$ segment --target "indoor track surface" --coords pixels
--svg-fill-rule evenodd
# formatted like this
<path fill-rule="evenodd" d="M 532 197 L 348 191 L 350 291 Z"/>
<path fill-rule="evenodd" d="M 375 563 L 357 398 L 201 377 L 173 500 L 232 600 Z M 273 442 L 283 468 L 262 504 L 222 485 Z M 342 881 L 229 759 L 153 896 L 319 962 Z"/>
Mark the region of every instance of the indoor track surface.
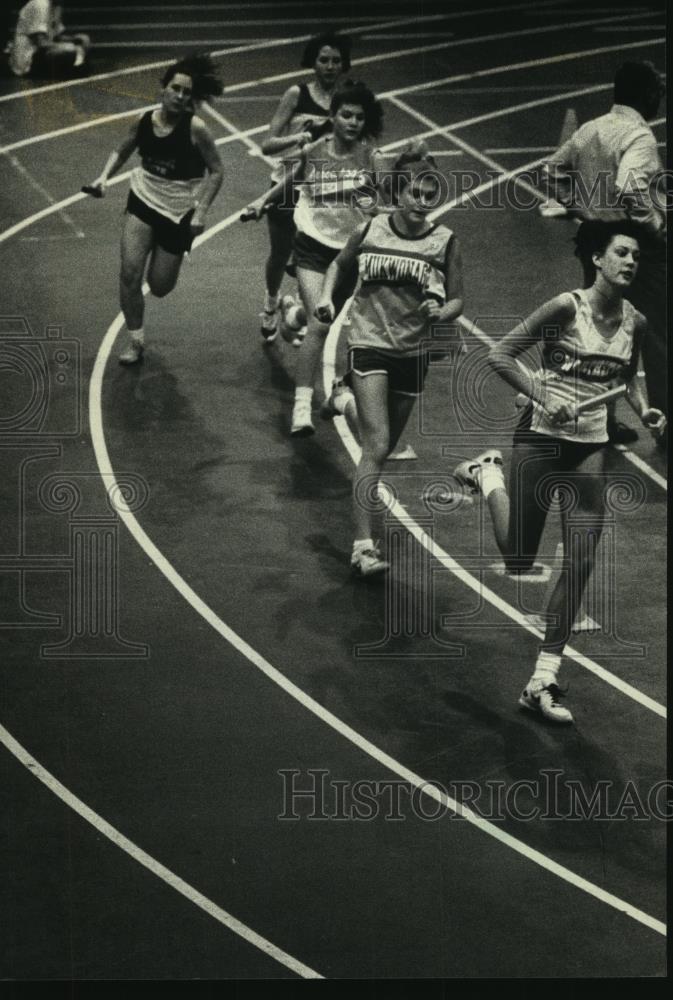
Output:
<path fill-rule="evenodd" d="M 589 6 L 570 0 L 527 2 L 397 2 L 84 5 L 67 4 L 67 24 L 88 31 L 95 43 L 92 74 L 69 84 L 0 80 L 0 259 L 5 280 L 0 331 L 0 436 L 3 514 L 0 529 L 3 918 L 2 978 L 13 980 L 240 979 L 385 979 L 657 977 L 665 976 L 666 466 L 645 430 L 630 451 L 612 450 L 612 513 L 587 611 L 598 627 L 574 635 L 562 668 L 576 725 L 557 729 L 519 710 L 517 700 L 535 659 L 546 584 L 499 576 L 497 552 L 480 502 L 451 490 L 454 465 L 491 445 L 508 453 L 516 415 L 511 390 L 482 368 L 487 346 L 545 299 L 581 284 L 572 249 L 574 222 L 541 218 L 535 164 L 556 146 L 570 111 L 582 122 L 609 108 L 614 69 L 628 57 L 664 64 L 664 3 Z M 424 394 L 404 435 L 419 460 L 389 464 L 382 533 L 394 557 L 389 580 L 372 584 L 350 577 L 350 480 L 357 447 L 340 418 L 298 443 L 288 433 L 297 350 L 279 340 L 265 349 L 259 331 L 267 226 L 239 223 L 240 210 L 267 186 L 269 169 L 257 145 L 284 89 L 307 75 L 298 67 L 304 41 L 330 25 L 353 35 L 353 76 L 368 82 L 385 104 L 384 152 L 395 154 L 410 136 L 425 135 L 449 183 L 448 203 L 437 214 L 460 238 L 465 268 L 464 352 L 440 342 Z M 131 370 L 119 367 L 118 242 L 128 184 L 126 171 L 99 202 L 81 195 L 139 112 L 156 102 L 162 67 L 194 46 L 215 52 L 226 90 L 204 113 L 225 162 L 225 182 L 172 296 L 148 301 L 145 363 Z M 327 340 L 322 384 L 343 368 L 345 352 L 338 322 Z M 560 534 L 554 511 L 543 536 L 539 561 L 552 566 Z M 664 155 L 665 108 L 653 126 Z M 633 412 L 622 402 L 619 418 L 635 427 Z"/>

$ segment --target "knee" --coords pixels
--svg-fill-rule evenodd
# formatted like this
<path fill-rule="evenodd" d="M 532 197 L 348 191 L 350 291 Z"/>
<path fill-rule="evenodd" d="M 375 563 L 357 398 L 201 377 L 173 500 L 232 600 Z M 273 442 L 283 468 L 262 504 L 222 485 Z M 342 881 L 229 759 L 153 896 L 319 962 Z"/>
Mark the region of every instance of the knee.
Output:
<path fill-rule="evenodd" d="M 122 265 L 120 273 L 120 284 L 123 290 L 127 292 L 135 292 L 141 290 L 144 269 L 134 265 Z"/>
<path fill-rule="evenodd" d="M 89 49 L 91 44 L 90 38 L 91 37 L 84 33 L 78 33 L 73 36 L 73 41 L 77 44 L 81 46 L 85 51 Z"/>
<path fill-rule="evenodd" d="M 176 284 L 176 280 L 159 279 L 151 275 L 147 277 L 150 290 L 153 296 L 157 298 L 162 298 L 168 295 L 174 288 Z"/>

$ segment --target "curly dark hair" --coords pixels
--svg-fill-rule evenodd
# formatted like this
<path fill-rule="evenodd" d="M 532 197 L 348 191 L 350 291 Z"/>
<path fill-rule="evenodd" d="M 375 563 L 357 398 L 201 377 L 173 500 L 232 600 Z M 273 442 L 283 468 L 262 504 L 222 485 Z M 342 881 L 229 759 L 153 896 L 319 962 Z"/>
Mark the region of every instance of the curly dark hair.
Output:
<path fill-rule="evenodd" d="M 342 35 L 333 30 L 331 30 L 310 39 L 306 45 L 301 60 L 301 66 L 305 68 L 313 68 L 320 51 L 325 45 L 338 50 L 341 55 L 343 72 L 347 72 L 351 66 L 351 61 L 350 57 L 352 45 L 352 41 L 348 36 Z"/>
<path fill-rule="evenodd" d="M 622 220 L 587 220 L 581 223 L 574 239 L 575 247 L 574 254 L 581 262 L 584 269 L 586 287 L 590 287 L 595 279 L 596 269 L 592 259 L 594 254 L 601 254 L 605 251 L 614 236 L 628 236 L 639 242 L 642 238 L 642 229 L 638 224 L 628 219 Z"/>
<path fill-rule="evenodd" d="M 332 116 L 336 114 L 341 105 L 346 104 L 358 105 L 363 108 L 365 119 L 362 136 L 366 138 L 374 138 L 379 137 L 383 129 L 383 107 L 374 94 L 364 83 L 348 79 L 340 84 L 333 94 L 330 106 L 330 111 Z"/>
<path fill-rule="evenodd" d="M 166 87 L 176 74 L 183 74 L 192 78 L 192 98 L 198 101 L 221 95 L 223 90 L 223 85 L 217 74 L 217 69 L 210 56 L 206 53 L 193 52 L 184 57 L 173 64 L 167 69 L 161 80 L 162 87 Z"/>

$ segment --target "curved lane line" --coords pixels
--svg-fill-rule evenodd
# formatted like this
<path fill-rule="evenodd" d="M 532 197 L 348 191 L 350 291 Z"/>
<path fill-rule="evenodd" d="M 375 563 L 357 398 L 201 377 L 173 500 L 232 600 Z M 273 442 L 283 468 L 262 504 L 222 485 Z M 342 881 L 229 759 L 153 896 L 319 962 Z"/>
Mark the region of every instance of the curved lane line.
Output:
<path fill-rule="evenodd" d="M 156 567 L 199 615 L 254 666 L 306 709 L 366 754 L 448 810 L 463 818 L 482 831 L 529 860 L 584 892 L 658 933 L 666 935 L 665 924 L 535 850 L 481 817 L 397 761 L 321 705 L 272 665 L 222 620 L 192 589 L 152 541 L 123 501 L 118 499 L 117 512 L 134 539 L 154 563 Z M 92 443 L 101 475 L 111 495 L 119 496 L 115 475 L 107 450 L 102 420 L 102 387 L 105 367 L 115 339 L 123 324 L 123 317 L 120 312 L 109 327 L 100 346 L 90 382 L 89 414 Z M 237 211 L 202 235 L 195 243 L 197 247 L 238 220 Z M 423 532 L 411 530 L 420 541 Z"/>
<path fill-rule="evenodd" d="M 395 27 L 441 20 L 446 20 L 504 11 L 523 10 L 531 8 L 537 9 L 553 5 L 557 0 L 542 0 L 538 3 L 521 3 L 512 5 L 483 8 L 471 11 L 419 17 L 412 17 L 370 24 L 349 30 L 348 35 L 362 34 L 375 29 Z M 0 102 L 5 102 L 56 90 L 84 85 L 99 81 L 170 66 L 176 60 L 167 59 L 93 75 L 81 79 L 65 81 L 27 89 L 0 96 Z M 210 52 L 211 57 L 218 57 L 305 42 L 314 37 L 312 33 L 298 36 L 275 39 L 268 42 L 250 44 Z M 581 23 L 588 24 L 613 23 L 617 21 L 640 17 L 645 15 L 631 15 L 623 18 L 605 18 L 595 21 Z M 411 52 L 424 51 L 415 47 Z M 305 76 L 313 71 L 307 70 Z M 532 29 L 536 32 L 541 29 Z"/>
<path fill-rule="evenodd" d="M 0 724 L 0 740 L 13 756 L 66 805 L 116 846 L 170 887 L 225 927 L 299 976 L 308 979 L 323 979 L 321 975 L 272 943 L 235 918 L 159 862 L 110 824 L 75 795 L 44 767 Z"/>

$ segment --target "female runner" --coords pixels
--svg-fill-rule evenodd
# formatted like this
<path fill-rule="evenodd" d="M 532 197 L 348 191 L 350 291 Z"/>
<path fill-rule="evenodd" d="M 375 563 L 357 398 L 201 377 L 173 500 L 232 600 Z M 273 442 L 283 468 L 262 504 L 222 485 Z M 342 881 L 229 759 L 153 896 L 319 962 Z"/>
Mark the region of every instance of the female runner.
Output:
<path fill-rule="evenodd" d="M 258 217 L 273 203 L 281 198 L 288 204 L 292 185 L 302 183 L 294 218 L 297 230 L 294 243 L 296 271 L 303 306 L 289 310 L 285 318 L 297 330 L 307 322 L 307 334 L 297 362 L 295 398 L 291 427 L 292 436 L 306 436 L 314 433 L 311 410 L 314 382 L 329 324 L 318 321 L 314 311 L 320 295 L 325 272 L 354 231 L 376 208 L 376 180 L 382 165 L 381 156 L 370 141 L 382 131 L 383 111 L 375 96 L 364 84 L 347 81 L 335 91 L 330 106 L 333 132 L 304 147 L 300 159 L 287 178 L 250 205 L 247 210 Z M 348 286 L 341 284 L 337 313 L 353 291 L 354 281 Z M 361 205 L 364 196 L 366 207 Z"/>
<path fill-rule="evenodd" d="M 453 322 L 463 311 L 462 264 L 458 240 L 449 228 L 428 222 L 428 213 L 438 205 L 442 187 L 434 162 L 423 147 L 403 153 L 394 166 L 392 176 L 398 205 L 392 214 L 381 214 L 359 227 L 327 270 L 316 312 L 331 322 L 335 315 L 335 289 L 347 280 L 357 260 L 360 280 L 349 313 L 349 369 L 345 380 L 354 394 L 362 453 L 353 482 L 353 513 L 355 529 L 351 566 L 356 575 L 367 576 L 383 572 L 390 567 L 373 538 L 371 511 L 360 499 L 364 485 L 378 481 L 385 462 L 402 433 L 417 397 L 422 393 L 429 362 L 428 351 L 432 324 Z M 353 420 L 353 410 L 348 411 L 350 393 L 337 381 L 327 405 L 334 412 L 346 413 Z"/>
<path fill-rule="evenodd" d="M 532 676 L 519 698 L 519 704 L 556 723 L 572 723 L 572 713 L 559 702 L 563 693 L 557 683 L 563 650 L 568 640 L 592 568 L 605 517 L 606 483 L 607 406 L 603 403 L 578 414 L 576 405 L 598 396 L 617 383 L 628 383 L 628 400 L 646 427 L 659 432 L 666 420 L 661 411 L 649 407 L 641 378 L 635 378 L 647 320 L 624 297 L 638 269 L 639 249 L 635 228 L 628 222 L 584 222 L 577 233 L 577 254 L 595 276 L 589 288 L 558 294 L 506 335 L 490 352 L 489 363 L 503 379 L 530 399 L 515 433 L 510 472 L 510 497 L 506 491 L 500 451 L 490 450 L 454 470 L 458 480 L 486 498 L 497 543 L 510 573 L 526 572 L 533 565 L 555 485 L 572 497 L 572 503 L 561 505 L 564 568 L 547 606 L 548 623 Z M 534 374 L 518 365 L 518 354 L 537 346 L 544 363 Z"/>
<path fill-rule="evenodd" d="M 142 163 L 132 172 L 121 241 L 120 300 L 129 336 L 127 347 L 119 357 L 119 362 L 128 365 L 142 360 L 144 346 L 142 285 L 148 260 L 147 279 L 152 294 L 158 297 L 166 296 L 176 285 L 184 255 L 190 250 L 193 239 L 204 230 L 206 214 L 222 183 L 222 164 L 211 134 L 203 121 L 194 114 L 194 103 L 222 93 L 222 85 L 208 56 L 194 55 L 175 63 L 163 75 L 160 108 L 145 113 L 132 127 L 126 139 L 110 156 L 99 178 L 83 190 L 97 197 L 104 196 L 108 182 L 137 148 Z"/>
<path fill-rule="evenodd" d="M 300 65 L 314 70 L 313 80 L 293 85 L 286 90 L 270 123 L 268 135 L 261 145 L 263 154 L 283 154 L 271 175 L 272 186 L 284 179 L 286 170 L 291 168 L 302 148 L 332 127 L 329 119 L 331 97 L 341 75 L 350 68 L 351 41 L 347 37 L 329 32 L 308 40 Z M 270 244 L 270 251 L 265 268 L 266 289 L 262 315 L 261 334 L 270 343 L 277 336 L 279 317 L 279 300 L 278 295 L 285 269 L 291 255 L 295 230 L 293 219 L 293 204 L 284 205 L 274 204 L 268 209 L 267 216 Z"/>

